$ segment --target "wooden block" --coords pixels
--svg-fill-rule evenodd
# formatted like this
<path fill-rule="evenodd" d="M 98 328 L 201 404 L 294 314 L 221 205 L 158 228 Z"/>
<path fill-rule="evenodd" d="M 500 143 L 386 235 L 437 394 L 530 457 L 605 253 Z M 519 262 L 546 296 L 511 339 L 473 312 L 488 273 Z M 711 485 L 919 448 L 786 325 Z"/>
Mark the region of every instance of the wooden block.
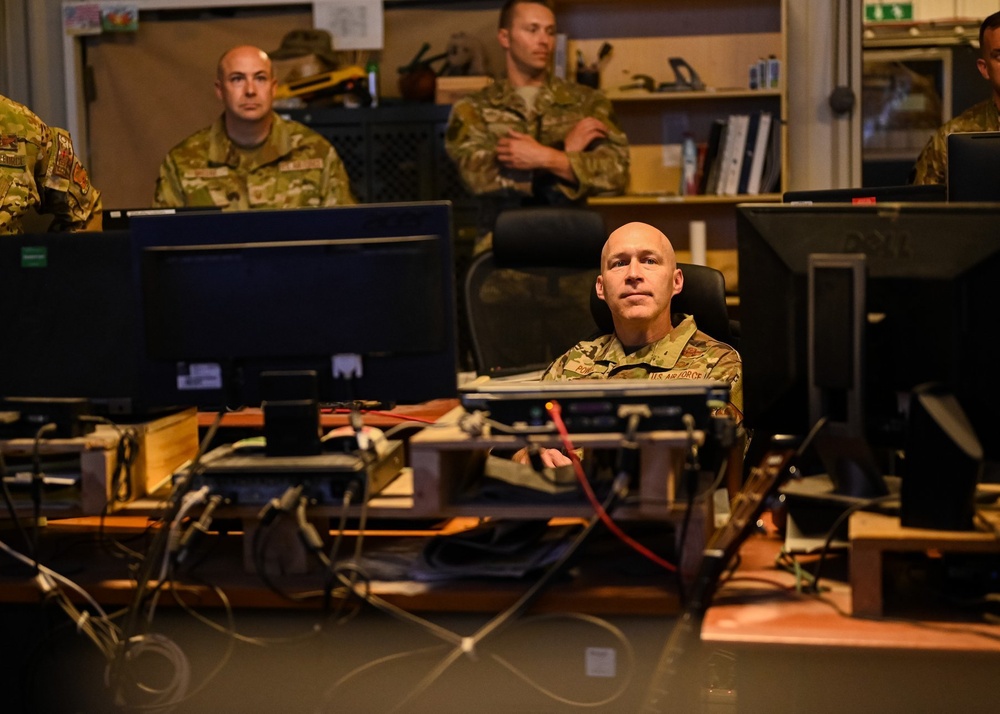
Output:
<path fill-rule="evenodd" d="M 186 461 L 194 457 L 198 448 L 198 435 L 197 412 L 192 408 L 143 422 L 119 425 L 118 429 L 129 430 L 134 434 L 137 445 L 137 454 L 131 470 L 131 492 L 134 499 L 154 493 L 169 480 L 176 469 Z M 112 486 L 111 478 L 115 466 L 113 453 L 108 477 L 101 483 L 98 468 L 94 467 L 92 479 L 83 483 L 88 503 L 97 503 L 101 498 L 108 499 L 112 497 Z M 95 436 L 110 440 L 114 448 L 118 444 L 119 431 L 110 425 L 100 424 L 95 432 Z"/>
<path fill-rule="evenodd" d="M 849 570 L 852 595 L 852 611 L 854 615 L 864 617 L 880 617 L 884 614 L 885 596 L 883 589 L 884 558 L 887 553 L 909 553 L 925 551 L 936 551 L 944 553 L 1000 553 L 1000 541 L 995 534 L 1000 526 L 1000 509 L 980 510 L 981 516 L 993 526 L 989 529 L 982 527 L 976 531 L 945 531 L 903 527 L 898 517 L 860 511 L 851 516 L 849 527 L 851 549 Z"/>
<path fill-rule="evenodd" d="M 435 87 L 435 104 L 452 104 L 459 99 L 477 91 L 492 83 L 493 78 L 483 75 L 471 75 L 467 76 L 437 76 Z"/>

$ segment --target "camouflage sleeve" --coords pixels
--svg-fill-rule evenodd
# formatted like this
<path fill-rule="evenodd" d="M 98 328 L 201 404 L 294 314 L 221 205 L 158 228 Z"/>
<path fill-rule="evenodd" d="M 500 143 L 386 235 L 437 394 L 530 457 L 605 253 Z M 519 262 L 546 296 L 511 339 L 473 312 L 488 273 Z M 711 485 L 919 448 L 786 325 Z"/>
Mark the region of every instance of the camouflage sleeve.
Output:
<path fill-rule="evenodd" d="M 707 378 L 725 382 L 730 384 L 730 404 L 737 410 L 737 422 L 742 420 L 743 402 L 742 365 L 740 357 L 735 350 L 731 350 L 720 359 L 706 376 Z"/>
<path fill-rule="evenodd" d="M 915 165 L 913 183 L 917 185 L 936 184 L 945 184 L 947 172 L 947 132 L 943 127 L 934 134 L 920 154 Z"/>
<path fill-rule="evenodd" d="M 41 199 L 38 212 L 53 215 L 54 219 L 50 227 L 51 231 L 71 231 L 100 230 L 102 223 L 102 204 L 100 192 L 91 184 L 88 173 L 76 155 L 70 135 L 66 130 L 53 127 L 44 133 L 38 163 L 34 169 Z"/>
<path fill-rule="evenodd" d="M 625 191 L 629 180 L 629 152 L 627 139 L 618 122 L 611 103 L 602 93 L 594 92 L 585 113 L 586 116 L 597 118 L 608 127 L 608 136 L 594 148 L 583 152 L 567 152 L 567 156 L 578 181 L 576 186 L 561 184 L 561 189 L 571 199 L 603 193 L 621 194 Z"/>
<path fill-rule="evenodd" d="M 445 137 L 445 150 L 455 164 L 463 181 L 470 193 L 477 195 L 512 191 L 524 195 L 531 195 L 531 179 L 517 180 L 505 174 L 496 159 L 497 139 L 489 129 L 480 111 L 473 102 L 466 98 L 455 103 L 450 114 Z"/>
<path fill-rule="evenodd" d="M 350 190 L 350 180 L 345 167 L 336 151 L 331 144 L 324 161 L 323 184 L 323 206 L 350 205 L 358 203 Z"/>
<path fill-rule="evenodd" d="M 553 380 L 559 380 L 564 378 L 565 367 L 569 358 L 569 353 L 567 352 L 550 364 L 543 374 L 541 378 L 542 381 Z"/>
<path fill-rule="evenodd" d="M 171 208 L 182 207 L 186 205 L 186 200 L 179 176 L 179 171 L 172 157 L 169 153 L 160 166 L 152 204 L 154 208 Z"/>

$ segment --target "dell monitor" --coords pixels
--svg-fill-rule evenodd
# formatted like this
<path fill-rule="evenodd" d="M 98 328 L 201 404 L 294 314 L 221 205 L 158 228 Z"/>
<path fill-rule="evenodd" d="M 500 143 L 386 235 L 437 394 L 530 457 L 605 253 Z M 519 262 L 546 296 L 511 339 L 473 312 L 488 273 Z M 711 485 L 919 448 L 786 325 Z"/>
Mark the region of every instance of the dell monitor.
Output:
<path fill-rule="evenodd" d="M 1000 302 L 996 284 L 1000 269 L 1000 206 L 926 203 L 871 205 L 740 205 L 737 224 L 745 416 L 747 426 L 765 433 L 806 434 L 813 425 L 809 413 L 807 274 L 811 255 L 862 256 L 865 274 L 861 334 L 858 341 L 861 357 L 864 435 L 875 446 L 902 448 L 908 396 L 917 385 L 939 383 L 958 395 L 985 443 L 997 443 L 989 431 L 999 425 L 990 406 L 992 389 L 989 384 L 1000 349 L 1000 333 L 995 328 Z M 817 331 L 845 330 L 843 323 L 824 323 L 820 314 Z"/>
<path fill-rule="evenodd" d="M 456 395 L 457 354 L 450 203 L 430 202 L 265 211 L 132 217 L 132 249 L 138 278 L 136 300 L 145 355 L 144 387 L 153 403 L 219 408 L 261 403 L 262 375 L 274 372 L 313 371 L 318 377 L 318 400 L 327 403 L 355 402 L 412 403 Z"/>
<path fill-rule="evenodd" d="M 997 173 L 997 168 L 1000 164 L 1000 132 L 961 132 L 948 135 L 947 197 L 949 202 L 1000 202 L 1000 177 Z"/>

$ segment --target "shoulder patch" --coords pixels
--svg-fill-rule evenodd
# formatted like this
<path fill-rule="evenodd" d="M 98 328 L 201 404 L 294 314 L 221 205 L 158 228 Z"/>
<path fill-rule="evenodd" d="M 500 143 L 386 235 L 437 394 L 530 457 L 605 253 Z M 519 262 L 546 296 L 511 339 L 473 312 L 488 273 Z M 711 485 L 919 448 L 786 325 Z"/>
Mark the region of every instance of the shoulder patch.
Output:
<path fill-rule="evenodd" d="M 17 134 L 0 134 L 0 151 L 17 151 L 18 147 L 18 138 Z"/>
<path fill-rule="evenodd" d="M 90 188 L 90 184 L 88 175 L 85 169 L 78 159 L 73 165 L 72 179 L 73 183 L 79 187 L 83 195 L 87 194 Z"/>
<path fill-rule="evenodd" d="M 71 177 L 74 159 L 74 153 L 71 140 L 68 136 L 60 132 L 56 133 L 57 140 L 56 156 L 52 171 L 53 175 L 66 179 Z"/>

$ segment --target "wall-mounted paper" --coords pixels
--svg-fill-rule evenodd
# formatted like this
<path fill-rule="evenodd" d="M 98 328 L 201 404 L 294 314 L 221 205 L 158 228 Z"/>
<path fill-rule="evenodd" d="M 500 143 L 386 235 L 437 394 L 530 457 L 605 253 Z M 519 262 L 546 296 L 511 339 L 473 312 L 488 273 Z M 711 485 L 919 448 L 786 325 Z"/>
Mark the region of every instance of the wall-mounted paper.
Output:
<path fill-rule="evenodd" d="M 381 0 L 318 0 L 313 3 L 313 23 L 315 28 L 328 30 L 333 38 L 333 50 L 377 50 L 383 48 L 384 38 L 383 6 Z"/>

